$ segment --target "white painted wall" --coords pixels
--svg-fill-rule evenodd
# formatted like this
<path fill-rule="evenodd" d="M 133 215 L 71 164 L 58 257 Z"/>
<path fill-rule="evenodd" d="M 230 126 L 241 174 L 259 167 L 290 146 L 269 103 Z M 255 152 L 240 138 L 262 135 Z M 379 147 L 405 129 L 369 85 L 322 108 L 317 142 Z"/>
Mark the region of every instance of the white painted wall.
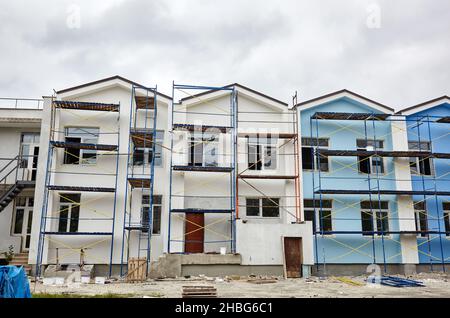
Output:
<path fill-rule="evenodd" d="M 399 227 L 399 231 L 416 231 L 414 207 L 412 197 L 413 196 L 405 195 L 399 195 L 397 198 L 398 209 Z M 391 125 L 393 149 L 397 151 L 408 151 L 407 123 L 402 116 L 393 116 L 392 118 Z M 412 190 L 411 174 L 409 164 L 409 158 L 394 158 L 394 167 L 397 190 L 403 190 L 408 191 Z M 417 238 L 415 234 L 401 234 L 400 236 L 402 255 L 402 262 L 406 264 L 419 264 L 419 258 L 417 244 Z"/>
<path fill-rule="evenodd" d="M 302 238 L 302 247 L 303 265 L 314 265 L 313 248 L 313 242 L 312 225 L 309 221 L 302 224 L 289 224 L 245 223 L 241 220 L 238 220 L 236 225 L 237 239 L 237 253 L 242 254 L 242 265 L 283 265 L 283 254 L 282 237 L 298 237 Z"/>
<path fill-rule="evenodd" d="M 16 162 L 9 164 L 11 160 L 19 154 L 21 141 L 21 134 L 25 132 L 39 132 L 40 120 L 41 111 L 30 111 L 10 109 L 0 109 L 0 179 L 6 178 L 6 184 L 1 186 L 9 187 L 15 182 L 15 172 L 10 173 Z M 11 244 L 15 253 L 21 252 L 21 236 L 12 234 L 12 228 L 14 204 L 14 199 L 4 210 L 0 212 L 0 253 L 6 252 Z M 24 191 L 21 195 L 33 196 L 33 191 Z M 31 123 L 27 119 L 33 119 L 36 121 Z M 16 118 L 16 121 L 10 121 L 9 118 Z M 19 119 L 22 117 L 27 117 L 25 121 Z M 5 257 L 1 253 L 0 258 Z M 21 168 L 18 173 L 22 173 Z M 1 119 L 5 119 L 4 123 Z M 24 174 L 28 171 L 23 171 Z M 23 115 L 19 116 L 18 113 Z"/>

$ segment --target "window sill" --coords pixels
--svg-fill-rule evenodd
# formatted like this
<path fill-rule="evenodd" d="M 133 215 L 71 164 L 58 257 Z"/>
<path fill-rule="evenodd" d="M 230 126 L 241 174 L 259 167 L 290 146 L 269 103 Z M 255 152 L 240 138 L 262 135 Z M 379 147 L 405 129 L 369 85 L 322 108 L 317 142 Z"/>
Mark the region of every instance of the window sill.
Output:
<path fill-rule="evenodd" d="M 247 220 L 281 220 L 281 218 L 279 217 L 269 217 L 253 216 L 246 216 L 247 218 Z"/>
<path fill-rule="evenodd" d="M 306 172 L 319 173 L 319 170 L 306 169 L 302 169 L 302 171 Z M 330 170 L 324 171 L 321 170 L 320 173 L 331 173 L 331 171 Z"/>
<path fill-rule="evenodd" d="M 68 167 L 78 166 L 83 167 L 93 167 L 97 166 L 97 163 L 89 164 L 72 164 L 62 163 L 61 166 Z"/>

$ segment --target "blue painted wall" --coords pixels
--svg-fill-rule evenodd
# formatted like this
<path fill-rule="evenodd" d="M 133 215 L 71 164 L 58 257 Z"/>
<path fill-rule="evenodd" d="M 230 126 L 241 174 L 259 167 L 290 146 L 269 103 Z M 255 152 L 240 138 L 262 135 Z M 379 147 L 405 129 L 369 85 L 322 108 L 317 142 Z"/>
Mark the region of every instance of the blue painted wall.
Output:
<path fill-rule="evenodd" d="M 450 152 L 450 125 L 443 123 L 431 123 L 423 122 L 418 124 L 417 120 L 426 116 L 450 116 L 450 104 L 444 102 L 444 104 L 407 116 L 408 136 L 408 141 L 432 141 L 432 148 L 433 152 L 437 152 L 446 153 Z M 418 237 L 419 255 L 420 263 L 442 263 L 442 257 L 446 263 L 450 263 L 450 237 L 435 235 L 430 235 L 430 239 Z M 438 191 L 450 191 L 450 163 L 448 159 L 433 159 L 433 163 L 435 171 L 435 177 L 412 175 L 412 184 L 414 190 L 435 190 L 435 184 Z M 450 197 L 438 196 L 440 197 L 430 196 L 426 199 L 428 218 L 428 226 L 430 230 L 438 230 L 445 231 L 442 202 L 450 201 Z M 414 201 L 420 201 L 424 200 L 424 196 L 413 196 Z M 433 122 L 438 118 L 430 117 Z M 424 118 L 425 122 L 428 119 Z"/>
<path fill-rule="evenodd" d="M 376 121 L 374 127 L 372 121 L 367 121 L 366 128 L 363 121 L 336 121 L 325 120 L 313 121 L 311 126 L 310 117 L 316 112 L 380 113 L 376 110 L 347 98 L 343 98 L 338 100 L 302 111 L 300 106 L 299 111 L 302 137 L 314 137 L 329 138 L 329 149 L 344 150 L 356 150 L 356 139 L 366 139 L 366 133 L 369 140 L 374 138 L 384 140 L 384 150 L 392 150 L 392 141 L 390 121 Z M 352 263 L 369 264 L 374 262 L 374 253 L 376 263 L 401 263 L 401 249 L 399 235 L 391 235 L 387 237 L 376 237 L 373 241 L 371 236 L 364 236 L 360 234 L 337 234 L 324 236 L 318 235 L 316 241 L 316 263 Z M 320 180 L 317 172 L 313 173 L 303 169 L 303 190 L 305 199 L 313 199 L 313 184 L 318 189 L 321 180 L 320 188 L 325 189 L 370 189 L 395 189 L 395 176 L 393 168 L 393 160 L 389 158 L 384 158 L 385 173 L 379 176 L 380 181 L 372 174 L 370 184 L 366 174 L 358 173 L 357 157 L 329 157 L 329 172 L 321 172 Z M 333 199 L 332 221 L 333 225 L 333 231 L 362 231 L 360 201 L 369 199 L 368 195 L 361 196 L 355 195 L 324 195 L 323 199 Z M 390 230 L 398 230 L 397 206 L 396 197 L 383 195 L 380 200 L 389 201 L 390 225 Z M 378 196 L 371 198 L 378 201 Z M 319 200 L 319 194 L 314 197 Z"/>

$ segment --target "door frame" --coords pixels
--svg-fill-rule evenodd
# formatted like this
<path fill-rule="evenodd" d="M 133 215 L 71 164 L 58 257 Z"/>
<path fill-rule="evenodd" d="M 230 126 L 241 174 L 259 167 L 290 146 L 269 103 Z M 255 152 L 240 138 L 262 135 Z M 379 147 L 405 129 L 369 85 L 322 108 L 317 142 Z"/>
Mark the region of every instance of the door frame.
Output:
<path fill-rule="evenodd" d="M 292 238 L 299 239 L 300 241 L 300 264 L 303 265 L 303 238 L 300 236 L 281 236 L 282 253 L 283 267 L 283 273 L 285 280 L 287 277 L 287 266 L 286 262 L 285 245 L 285 239 L 288 238 Z M 303 272 L 301 267 L 300 272 L 300 278 L 304 277 L 303 276 Z"/>
<path fill-rule="evenodd" d="M 40 139 L 40 132 L 21 132 L 21 139 L 19 149 L 19 154 L 21 154 L 23 161 L 24 157 L 27 163 L 26 167 L 20 167 L 21 171 L 22 179 L 26 181 L 33 181 L 32 175 L 33 177 L 33 170 L 35 170 L 37 175 L 38 161 L 38 153 L 35 157 L 35 149 L 37 148 L 39 152 L 40 142 L 23 142 L 23 135 L 38 135 Z M 23 145 L 28 145 L 28 153 L 26 154 L 23 153 L 22 150 Z M 37 164 L 33 167 L 35 162 Z"/>
<path fill-rule="evenodd" d="M 30 224 L 33 221 L 33 206 L 29 206 L 29 200 L 35 198 L 32 196 L 21 196 L 20 198 L 26 198 L 26 206 L 17 206 L 16 201 L 14 201 L 13 209 L 12 213 L 11 232 L 11 236 L 17 237 L 21 238 L 20 248 L 20 252 L 25 252 L 29 250 L 29 247 L 26 247 L 27 236 L 29 236 L 31 242 L 31 237 L 32 223 Z M 21 233 L 14 233 L 15 226 L 17 213 L 17 208 L 23 209 L 24 213 L 22 222 L 22 226 Z M 30 228 L 29 234 L 28 232 L 28 228 Z M 30 227 L 27 227 L 29 223 Z"/>
<path fill-rule="evenodd" d="M 184 244 L 183 249 L 184 253 L 196 254 L 194 253 L 196 252 L 187 252 L 186 249 L 186 244 L 190 242 L 187 242 L 186 232 L 186 228 L 188 224 L 189 223 L 187 219 L 189 214 L 196 215 L 201 215 L 203 219 L 203 226 L 201 227 L 200 228 L 196 222 L 195 225 L 197 227 L 196 232 L 200 231 L 203 233 L 202 242 L 202 252 L 200 253 L 204 253 L 205 249 L 205 214 L 203 213 L 186 213 L 184 221 L 184 235 L 183 233 L 184 239 Z M 192 243 L 195 244 L 201 244 L 199 243 Z"/>

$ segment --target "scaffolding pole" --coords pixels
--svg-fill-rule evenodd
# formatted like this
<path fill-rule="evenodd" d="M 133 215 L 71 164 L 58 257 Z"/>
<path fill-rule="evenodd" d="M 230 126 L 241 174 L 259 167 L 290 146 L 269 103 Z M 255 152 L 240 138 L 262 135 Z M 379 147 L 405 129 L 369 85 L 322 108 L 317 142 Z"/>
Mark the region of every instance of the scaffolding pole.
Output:
<path fill-rule="evenodd" d="M 157 103 L 158 93 L 157 86 L 151 88 L 133 85 L 131 94 L 129 124 L 128 152 L 127 161 L 127 173 L 125 183 L 125 193 L 121 256 L 120 276 L 123 277 L 128 274 L 128 266 L 132 251 L 132 232 L 137 233 L 137 247 L 136 254 L 138 259 L 143 252 L 145 256 L 146 272 L 146 276 L 148 276 L 151 258 L 151 241 L 153 229 L 154 195 L 154 181 L 157 135 L 157 115 L 158 107 Z M 133 210 L 136 214 L 133 203 L 133 192 L 139 190 L 143 197 L 148 188 L 149 192 L 149 207 L 146 211 L 147 215 L 145 215 L 141 205 L 142 199 L 137 209 L 139 216 L 137 221 L 133 221 Z M 142 169 L 136 168 L 135 155 L 137 148 L 142 148 Z M 150 167 L 145 163 L 145 150 L 152 149 L 149 155 Z M 144 122 L 143 127 L 139 121 L 142 117 Z M 152 122 L 152 127 L 148 127 L 149 123 L 149 118 Z M 129 157 L 133 157 L 132 161 Z"/>

